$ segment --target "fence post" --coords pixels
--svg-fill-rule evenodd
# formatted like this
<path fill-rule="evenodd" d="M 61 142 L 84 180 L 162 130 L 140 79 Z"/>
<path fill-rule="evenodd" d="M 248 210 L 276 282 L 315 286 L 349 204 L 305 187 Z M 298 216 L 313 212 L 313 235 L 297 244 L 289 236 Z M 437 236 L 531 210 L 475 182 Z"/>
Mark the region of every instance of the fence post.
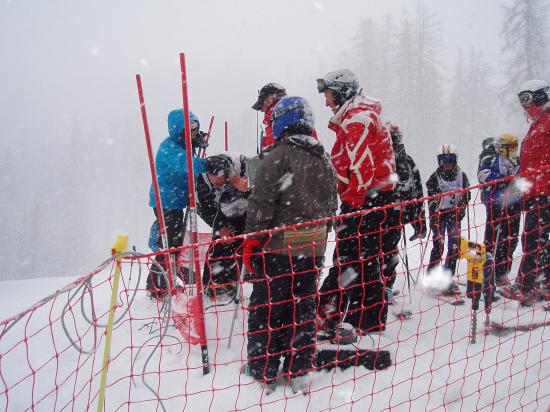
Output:
<path fill-rule="evenodd" d="M 106 337 L 103 360 L 99 394 L 97 411 L 102 412 L 104 407 L 105 393 L 105 389 L 110 357 L 110 350 L 114 317 L 116 309 L 116 301 L 118 293 L 118 286 L 119 286 L 121 258 L 117 257 L 115 261 L 115 270 L 113 282 L 108 320 L 107 328 L 105 333 Z M 125 234 L 118 234 L 111 254 L 116 255 L 122 252 L 127 248 L 128 240 L 128 236 Z"/>

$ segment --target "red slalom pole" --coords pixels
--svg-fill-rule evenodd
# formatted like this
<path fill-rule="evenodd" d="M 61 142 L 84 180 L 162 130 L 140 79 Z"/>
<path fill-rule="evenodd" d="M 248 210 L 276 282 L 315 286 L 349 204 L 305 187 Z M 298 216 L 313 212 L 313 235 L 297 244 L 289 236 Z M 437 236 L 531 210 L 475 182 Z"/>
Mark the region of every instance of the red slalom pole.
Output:
<path fill-rule="evenodd" d="M 188 176 L 190 221 L 191 237 L 195 274 L 195 278 L 197 289 L 196 303 L 197 303 L 197 330 L 200 340 L 203 369 L 203 375 L 209 374 L 210 369 L 204 319 L 204 308 L 202 294 L 202 282 L 200 274 L 200 267 L 198 255 L 198 230 L 196 206 L 194 176 L 193 170 L 192 147 L 190 131 L 189 105 L 188 96 L 186 66 L 184 53 L 180 53 L 181 78 L 183 101 L 186 149 L 187 167 Z"/>
<path fill-rule="evenodd" d="M 226 120 L 225 125 L 225 151 L 228 151 L 228 123 Z"/>
<path fill-rule="evenodd" d="M 154 192 L 155 198 L 155 202 L 157 206 L 157 213 L 161 237 L 162 247 L 163 250 L 168 250 L 169 246 L 168 241 L 164 217 L 161 199 L 156 171 L 149 130 L 145 104 L 144 99 L 141 78 L 139 74 L 136 74 L 136 79 L 140 104 L 148 156 Z M 168 252 L 167 254 L 169 264 L 165 266 L 167 267 L 169 285 L 171 292 L 174 290 L 173 277 L 172 271 L 173 265 L 172 258 Z"/>
<path fill-rule="evenodd" d="M 207 134 L 205 139 L 206 143 L 208 143 L 211 135 L 212 125 L 213 127 L 214 116 L 211 116 L 210 122 Z M 205 158 L 206 156 L 206 148 L 202 149 L 201 158 Z"/>

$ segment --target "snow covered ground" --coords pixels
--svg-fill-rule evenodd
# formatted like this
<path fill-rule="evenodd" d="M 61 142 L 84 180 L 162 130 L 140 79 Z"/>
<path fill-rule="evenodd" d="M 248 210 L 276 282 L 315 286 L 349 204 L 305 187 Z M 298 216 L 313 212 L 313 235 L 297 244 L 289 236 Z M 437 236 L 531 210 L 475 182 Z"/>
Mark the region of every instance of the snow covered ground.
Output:
<path fill-rule="evenodd" d="M 390 308 L 387 330 L 376 340 L 364 336 L 356 345 L 360 348 L 379 348 L 391 351 L 393 364 L 388 369 L 374 372 L 361 367 L 314 372 L 309 394 L 294 394 L 289 387 L 281 386 L 271 395 L 266 395 L 258 384 L 239 372 L 246 359 L 246 311 L 239 308 L 231 349 L 227 348 L 230 327 L 235 308 L 234 304 L 207 309 L 206 320 L 211 373 L 203 377 L 199 347 L 181 343 L 181 334 L 170 325 L 160 347 L 153 351 L 158 341 L 158 306 L 141 292 L 137 293 L 128 311 L 115 326 L 106 394 L 106 410 L 150 411 L 155 410 L 222 411 L 226 410 L 305 411 L 338 411 L 503 410 L 546 411 L 550 405 L 550 328 L 542 328 L 500 336 L 484 335 L 485 313 L 478 311 L 478 333 L 475 345 L 469 342 L 471 315 L 470 304 L 454 306 L 422 289 L 413 289 L 410 298 L 403 275 L 395 286 L 403 291 Z M 101 328 L 96 337 L 81 312 L 81 301 L 88 318 L 92 313 L 90 294 L 71 289 L 25 316 L 9 330 L 2 329 L 0 340 L 0 374 L 1 382 L 0 409 L 10 411 L 37 410 L 79 410 L 96 409 L 104 341 Z M 70 281 L 66 277 L 33 280 L 1 282 L 0 293 L 2 303 L 0 316 L 5 319 Z M 549 320 L 550 312 L 543 311 L 540 303 L 530 308 L 520 308 L 517 302 L 500 300 L 493 308 L 490 320 L 508 325 L 527 324 Z M 109 280 L 112 271 L 109 267 L 93 277 L 93 301 L 99 324 L 105 323 L 111 287 Z M 117 318 L 127 308 L 137 281 L 136 264 L 132 270 L 124 264 Z M 414 279 L 426 242 L 409 244 L 408 255 Z M 89 353 L 80 353 L 70 345 L 67 335 L 85 350 L 99 348 Z M 461 261 L 458 271 L 460 283 L 465 282 L 466 261 Z M 414 314 L 408 319 L 400 319 L 397 315 L 404 306 Z M 472 223 L 484 218 L 481 210 L 471 209 Z M 472 240 L 481 235 L 482 225 L 473 225 Z M 59 317 L 64 312 L 66 334 Z M 147 385 L 160 395 L 161 404 Z M 318 350 L 329 347 L 320 343 Z M 247 284 L 244 295 L 250 292 Z"/>

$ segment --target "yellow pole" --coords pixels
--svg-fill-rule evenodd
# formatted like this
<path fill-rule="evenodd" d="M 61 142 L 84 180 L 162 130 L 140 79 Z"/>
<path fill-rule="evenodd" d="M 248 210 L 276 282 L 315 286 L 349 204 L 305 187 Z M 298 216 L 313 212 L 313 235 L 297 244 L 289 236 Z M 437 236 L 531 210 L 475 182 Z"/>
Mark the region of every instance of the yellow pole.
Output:
<path fill-rule="evenodd" d="M 121 259 L 117 257 L 115 265 L 115 272 L 113 282 L 108 322 L 105 334 L 106 336 L 103 360 L 102 366 L 103 364 L 100 386 L 97 411 L 102 412 L 104 407 L 105 393 L 105 389 L 109 364 L 111 341 L 114 317 L 116 308 L 116 301 L 118 293 L 118 288 L 121 268 L 120 270 Z M 119 234 L 117 236 L 113 250 L 113 254 L 117 254 L 122 252 L 127 249 L 128 237 L 126 234 Z"/>

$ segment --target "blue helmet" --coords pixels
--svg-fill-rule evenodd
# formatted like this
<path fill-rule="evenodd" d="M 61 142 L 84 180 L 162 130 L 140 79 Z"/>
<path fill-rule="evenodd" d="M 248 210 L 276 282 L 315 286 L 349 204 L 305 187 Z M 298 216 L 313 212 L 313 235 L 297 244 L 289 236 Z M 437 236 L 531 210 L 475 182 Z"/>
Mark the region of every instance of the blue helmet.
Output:
<path fill-rule="evenodd" d="M 286 97 L 280 100 L 276 105 L 272 113 L 271 122 L 274 138 L 277 142 L 286 132 L 290 132 L 294 134 L 304 134 L 311 135 L 314 129 L 314 117 L 309 103 L 304 98 L 294 96 L 292 97 Z"/>

